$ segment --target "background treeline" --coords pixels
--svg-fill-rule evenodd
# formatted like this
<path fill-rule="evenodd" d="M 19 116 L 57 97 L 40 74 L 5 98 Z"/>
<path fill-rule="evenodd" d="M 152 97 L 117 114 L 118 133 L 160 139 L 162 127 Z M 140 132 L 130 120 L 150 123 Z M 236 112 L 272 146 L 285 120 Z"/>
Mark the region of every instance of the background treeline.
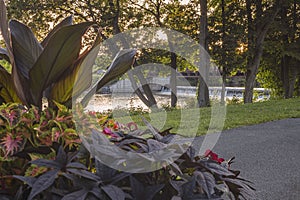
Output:
<path fill-rule="evenodd" d="M 300 25 L 299 21 L 300 15 L 300 0 L 193 0 L 189 1 L 171 0 L 146 0 L 142 1 L 134 0 L 56 0 L 49 1 L 41 0 L 12 0 L 6 2 L 10 18 L 16 18 L 31 27 L 37 36 L 41 38 L 50 30 L 52 26 L 68 15 L 72 14 L 76 21 L 93 21 L 103 28 L 101 32 L 103 40 L 108 38 L 117 33 L 139 27 L 165 27 L 188 35 L 205 46 L 222 73 L 224 79 L 237 73 L 242 73 L 245 77 L 245 90 L 244 103 L 252 102 L 253 89 L 259 82 L 259 86 L 273 89 L 275 95 L 287 98 L 300 95 Z M 141 61 L 147 63 L 157 61 L 170 65 L 175 58 L 176 67 L 180 72 L 192 67 L 179 58 L 158 52 L 152 52 L 151 56 L 144 52 L 147 59 Z M 200 32 L 204 34 L 204 38 L 200 36 Z M 205 15 L 207 20 L 202 20 Z"/>

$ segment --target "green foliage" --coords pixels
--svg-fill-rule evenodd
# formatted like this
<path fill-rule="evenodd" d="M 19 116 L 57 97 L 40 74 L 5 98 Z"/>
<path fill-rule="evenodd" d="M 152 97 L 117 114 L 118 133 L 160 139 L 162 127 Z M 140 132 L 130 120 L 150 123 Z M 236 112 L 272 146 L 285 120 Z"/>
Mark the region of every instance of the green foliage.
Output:
<path fill-rule="evenodd" d="M 89 154 L 67 153 L 61 147 L 57 147 L 55 159 L 37 159 L 29 163 L 49 169 L 35 177 L 29 176 L 15 176 L 13 177 L 25 183 L 15 197 L 18 199 L 42 199 L 46 197 L 50 197 L 58 199 L 73 199 L 79 195 L 81 199 L 128 199 L 129 197 L 135 199 L 165 199 L 180 198 L 184 199 L 215 198 L 228 195 L 237 198 L 242 197 L 246 199 L 254 195 L 252 186 L 249 182 L 239 178 L 239 172 L 229 169 L 232 159 L 226 161 L 210 150 L 203 157 L 196 156 L 192 148 L 183 154 L 180 158 L 170 165 L 156 171 L 145 173 L 129 173 L 116 170 L 109 167 L 96 160 L 92 160 L 87 167 L 84 163 L 84 159 L 90 159 Z M 161 132 L 153 132 L 154 130 L 149 123 L 145 121 L 154 136 L 147 139 L 136 136 L 136 132 L 122 132 L 116 127 L 109 130 L 105 129 L 101 132 L 94 129 L 93 134 L 94 139 L 103 139 L 101 135 L 106 134 L 109 140 L 122 149 L 128 151 L 149 153 L 163 148 L 171 141 L 174 136 L 168 130 Z M 95 113 L 89 113 L 92 118 Z"/>

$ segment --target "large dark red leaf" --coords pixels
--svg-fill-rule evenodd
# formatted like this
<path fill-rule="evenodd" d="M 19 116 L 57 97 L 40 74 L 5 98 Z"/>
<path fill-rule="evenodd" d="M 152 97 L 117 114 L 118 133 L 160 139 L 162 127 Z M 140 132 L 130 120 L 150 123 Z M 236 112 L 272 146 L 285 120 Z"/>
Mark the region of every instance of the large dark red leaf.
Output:
<path fill-rule="evenodd" d="M 18 96 L 22 101 L 22 102 L 26 103 L 26 99 L 29 97 L 26 97 L 26 92 L 23 88 L 23 85 L 24 81 L 22 81 L 22 79 L 19 75 L 17 70 L 15 66 L 14 56 L 13 56 L 11 44 L 8 27 L 7 12 L 4 1 L 2 0 L 0 0 L 0 26 L 1 32 L 5 42 L 6 47 L 10 60 L 10 62 L 12 66 L 12 79 L 14 83 L 16 90 L 16 94 L 17 92 Z"/>
<path fill-rule="evenodd" d="M 24 102 L 29 106 L 32 102 L 32 96 L 30 93 L 28 78 L 29 78 L 29 72 L 32 67 L 41 53 L 42 52 L 42 48 L 32 32 L 27 26 L 15 20 L 11 20 L 9 24 L 11 35 L 11 42 L 13 51 L 14 63 L 12 73 L 14 84 L 16 88 L 16 91 L 18 95 L 22 100 Z"/>
<path fill-rule="evenodd" d="M 11 20 L 9 24 L 9 26 L 11 34 L 12 45 L 15 62 L 16 66 L 18 70 L 22 75 L 28 79 L 29 77 L 29 72 L 40 55 L 43 49 L 42 47 L 35 37 L 30 28 L 23 24 L 15 20 Z"/>
<path fill-rule="evenodd" d="M 50 99 L 62 104 L 66 104 L 66 103 L 71 101 L 73 96 L 76 98 L 78 96 L 91 85 L 92 79 L 92 67 L 98 54 L 100 46 L 98 45 L 100 41 L 97 37 L 93 46 L 91 49 L 81 54 L 74 65 L 73 69 L 68 69 L 62 76 L 59 81 L 56 82 L 51 89 Z"/>
<path fill-rule="evenodd" d="M 40 106 L 43 91 L 53 83 L 59 79 L 59 78 L 76 60 L 78 58 L 81 47 L 81 40 L 83 35 L 86 31 L 93 23 L 91 22 L 85 22 L 79 24 L 63 27 L 56 31 L 54 35 L 50 39 L 47 45 L 34 65 L 30 71 L 30 87 L 33 98 L 34 104 Z"/>
<path fill-rule="evenodd" d="M 73 24 L 73 17 L 72 15 L 68 17 L 67 17 L 63 20 L 50 31 L 41 43 L 41 44 L 44 48 L 48 43 L 50 39 L 55 33 L 56 31 L 65 26 L 68 26 Z"/>
<path fill-rule="evenodd" d="M 104 85 L 118 77 L 126 73 L 131 67 L 134 61 L 136 50 L 132 49 L 124 49 L 120 51 L 119 51 L 112 62 L 108 69 L 102 77 L 95 84 L 88 92 L 81 101 L 81 103 L 83 107 L 87 106 L 88 103 L 90 99 L 96 92 L 98 90 L 104 86 Z"/>
<path fill-rule="evenodd" d="M 9 33 L 8 29 L 7 10 L 5 5 L 4 0 L 0 0 L 0 28 L 2 35 L 3 39 L 4 39 L 8 54 L 11 60 L 11 63 L 13 63 L 13 59 L 11 47 L 10 42 Z"/>

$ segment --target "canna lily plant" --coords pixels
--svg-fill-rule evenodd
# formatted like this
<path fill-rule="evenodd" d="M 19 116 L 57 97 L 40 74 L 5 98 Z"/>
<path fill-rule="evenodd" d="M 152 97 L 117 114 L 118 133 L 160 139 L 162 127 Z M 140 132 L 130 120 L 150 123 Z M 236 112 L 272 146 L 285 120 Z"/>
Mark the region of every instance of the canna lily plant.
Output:
<path fill-rule="evenodd" d="M 92 67 L 98 53 L 100 38 L 98 34 L 90 48 L 83 51 L 82 38 L 86 31 L 96 25 L 92 22 L 85 22 L 73 25 L 72 15 L 66 18 L 49 32 L 42 42 L 38 41 L 29 27 L 16 20 L 7 20 L 6 8 L 3 0 L 0 0 L 0 24 L 1 32 L 5 42 L 6 48 L 0 48 L 0 58 L 4 59 L 12 65 L 12 71 L 10 75 L 0 64 L 0 103 L 16 102 L 21 103 L 29 107 L 33 105 L 41 109 L 42 107 L 42 98 L 46 97 L 48 101 L 49 107 L 55 107 L 55 102 L 70 107 L 72 106 L 72 98 L 78 96 L 85 90 L 90 87 L 92 80 Z M 104 75 L 92 88 L 99 90 L 104 84 L 128 71 L 132 65 L 135 54 L 135 50 L 123 50 L 115 59 Z M 90 97 L 86 97 L 84 103 L 86 104 Z"/>

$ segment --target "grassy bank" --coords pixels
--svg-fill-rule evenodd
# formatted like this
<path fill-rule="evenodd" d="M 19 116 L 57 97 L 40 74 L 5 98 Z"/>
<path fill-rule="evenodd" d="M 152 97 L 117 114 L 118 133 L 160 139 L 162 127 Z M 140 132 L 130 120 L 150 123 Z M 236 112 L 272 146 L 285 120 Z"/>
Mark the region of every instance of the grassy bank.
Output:
<path fill-rule="evenodd" d="M 224 125 L 222 129 L 225 130 L 241 126 L 257 124 L 265 122 L 288 118 L 300 118 L 300 98 L 294 98 L 292 99 L 271 100 L 264 102 L 260 102 L 249 104 L 227 105 Z M 183 111 L 179 109 L 166 112 L 161 112 L 143 115 L 155 126 L 161 130 L 173 127 L 172 132 L 177 133 L 181 133 L 185 135 L 192 135 L 196 133 L 199 135 L 206 134 L 208 129 L 212 129 L 211 121 L 216 119 L 211 117 L 211 108 L 203 108 L 199 109 L 191 109 Z M 141 126 L 143 126 L 140 116 L 133 116 L 130 118 Z M 221 120 L 215 124 L 222 125 L 222 120 Z M 195 121 L 199 119 L 199 123 Z M 123 121 L 125 119 L 118 119 Z"/>

